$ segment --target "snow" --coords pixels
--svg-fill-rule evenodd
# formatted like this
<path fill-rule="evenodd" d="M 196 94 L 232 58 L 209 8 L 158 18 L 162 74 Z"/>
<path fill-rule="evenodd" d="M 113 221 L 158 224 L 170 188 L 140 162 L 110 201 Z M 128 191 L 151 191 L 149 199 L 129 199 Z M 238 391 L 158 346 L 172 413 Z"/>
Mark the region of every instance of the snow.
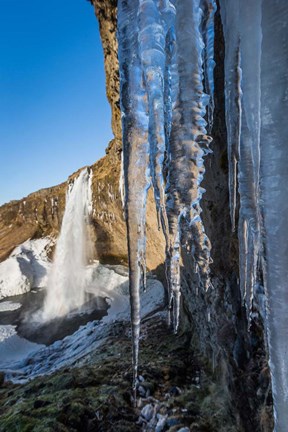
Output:
<path fill-rule="evenodd" d="M 13 326 L 4 326 L 0 327 L 0 336 L 2 330 L 4 343 L 1 343 L 0 369 L 5 372 L 6 378 L 15 382 L 23 382 L 41 375 L 50 374 L 62 367 L 73 365 L 77 366 L 84 364 L 98 347 L 105 343 L 110 331 L 110 326 L 118 322 L 124 322 L 129 323 L 130 319 L 130 310 L 128 280 L 126 276 L 125 283 L 110 290 L 110 307 L 107 315 L 102 320 L 90 322 L 85 325 L 80 327 L 74 334 L 66 337 L 62 341 L 57 341 L 47 347 L 38 346 L 18 337 Z M 164 289 L 162 285 L 159 281 L 148 278 L 147 285 L 147 291 L 142 293 L 141 300 L 142 305 L 141 314 L 142 319 L 163 306 L 164 300 Z M 20 351 L 18 357 L 13 358 L 13 353 Z M 115 274 L 116 279 L 120 275 Z M 8 357 L 10 360 L 8 365 Z"/>
<path fill-rule="evenodd" d="M 10 301 L 4 301 L 0 302 L 0 313 L 3 312 L 9 311 L 13 311 L 18 309 L 22 307 L 21 303 L 14 302 Z"/>
<path fill-rule="evenodd" d="M 0 299 L 11 296 L 18 295 L 25 293 L 36 287 L 45 287 L 47 280 L 47 272 L 50 267 L 50 264 L 47 257 L 46 248 L 51 244 L 52 240 L 48 238 L 41 238 L 43 239 L 32 240 L 28 240 L 24 243 L 14 249 L 10 256 L 4 261 L 0 263 Z"/>
<path fill-rule="evenodd" d="M 0 325 L 0 365 L 1 369 L 8 367 L 14 362 L 21 360 L 39 349 L 43 348 L 43 345 L 33 343 L 26 340 L 18 336 L 16 331 L 15 326 L 7 325 Z"/>

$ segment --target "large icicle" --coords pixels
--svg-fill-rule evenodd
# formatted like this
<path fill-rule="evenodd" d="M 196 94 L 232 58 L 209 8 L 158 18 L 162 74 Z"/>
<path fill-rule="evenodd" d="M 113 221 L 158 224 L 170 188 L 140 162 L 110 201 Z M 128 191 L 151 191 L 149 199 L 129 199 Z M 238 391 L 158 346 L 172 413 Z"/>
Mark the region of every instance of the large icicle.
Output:
<path fill-rule="evenodd" d="M 212 128 L 213 124 L 214 102 L 214 69 L 215 65 L 214 56 L 214 40 L 215 36 L 214 25 L 214 16 L 217 9 L 216 2 L 213 0 L 202 0 L 201 6 L 203 11 L 204 16 L 203 23 L 203 27 L 202 34 L 203 32 L 204 50 L 204 69 L 205 87 L 205 91 L 210 97 L 208 107 L 208 132 L 211 133 Z"/>
<path fill-rule="evenodd" d="M 119 2 L 118 22 L 119 52 L 121 88 L 121 105 L 123 120 L 123 160 L 125 183 L 125 209 L 128 237 L 129 272 L 131 314 L 133 349 L 133 385 L 136 390 L 136 384 L 138 361 L 140 326 L 140 289 L 145 286 L 145 271 L 146 265 L 145 260 L 146 238 L 145 228 L 146 218 L 146 207 L 147 191 L 149 187 L 149 155 L 148 132 L 149 124 L 147 96 L 144 85 L 143 76 L 139 54 L 137 16 L 139 5 L 138 0 L 124 0 Z"/>
<path fill-rule="evenodd" d="M 201 220 L 200 200 L 204 191 L 200 186 L 204 173 L 203 157 L 209 152 L 209 145 L 211 138 L 207 136 L 205 116 L 210 97 L 203 92 L 203 68 L 205 64 L 206 85 L 212 98 L 213 90 L 213 20 L 215 5 L 213 1 L 188 0 L 162 0 L 119 0 L 118 5 L 118 29 L 123 135 L 123 155 L 125 183 L 125 209 L 128 233 L 128 241 L 133 348 L 134 384 L 136 383 L 139 343 L 140 313 L 140 288 L 145 275 L 145 215 L 147 191 L 151 177 L 158 215 L 166 240 L 167 271 L 174 312 L 174 331 L 178 329 L 180 306 L 180 252 L 183 245 L 190 249 L 204 287 L 208 287 L 209 277 L 210 245 Z M 204 27 L 207 46 L 205 51 L 201 32 Z"/>
<path fill-rule="evenodd" d="M 270 350 L 270 364 L 272 375 L 272 384 L 275 418 L 275 432 L 286 432 L 288 423 L 288 321 L 287 317 L 288 297 L 288 245 L 287 241 L 288 225 L 288 170 L 288 125 L 287 121 L 288 115 L 288 41 L 287 37 L 288 7 L 288 0 L 279 0 L 272 2 L 268 0 L 263 0 L 262 15 L 262 31 L 263 35 L 262 50 L 261 75 L 261 185 L 264 225 L 266 260 L 266 285 L 268 309 L 268 337 Z"/>
<path fill-rule="evenodd" d="M 245 303 L 248 317 L 252 304 L 253 294 L 255 286 L 260 245 L 259 208 L 259 180 L 260 158 L 260 71 L 261 49 L 261 0 L 256 0 L 252 3 L 248 0 L 230 2 L 226 0 L 221 0 L 221 7 L 226 45 L 225 44 L 226 117 L 228 140 L 230 200 L 231 217 L 233 230 L 235 229 L 236 196 L 237 190 L 237 171 L 238 173 L 238 189 L 240 201 L 238 232 L 239 240 L 240 283 L 243 302 Z"/>
<path fill-rule="evenodd" d="M 241 0 L 240 19 L 241 23 L 240 32 L 241 65 L 242 75 L 241 85 L 242 93 L 242 109 L 241 136 L 239 153 L 238 176 L 240 200 L 239 221 L 240 273 L 241 292 L 246 305 L 247 314 L 249 315 L 255 288 L 257 276 L 257 267 L 259 259 L 260 239 L 259 184 L 260 156 L 260 71 L 262 35 L 261 30 L 261 6 L 262 0 Z"/>
<path fill-rule="evenodd" d="M 220 0 L 221 14 L 225 41 L 229 41 L 229 43 L 225 43 L 225 106 L 226 116 L 227 138 L 228 161 L 229 167 L 229 191 L 230 211 L 232 227 L 232 231 L 235 231 L 236 206 L 237 192 L 237 163 L 239 159 L 240 136 L 241 130 L 241 94 L 240 81 L 241 77 L 240 60 L 239 19 L 239 0 L 232 1 L 228 0 Z"/>
<path fill-rule="evenodd" d="M 172 124 L 168 150 L 167 209 L 169 225 L 171 258 L 181 231 L 180 241 L 191 249 L 195 261 L 199 268 L 204 285 L 207 286 L 208 281 L 210 254 L 210 244 L 204 230 L 200 215 L 201 211 L 200 202 L 204 190 L 200 186 L 204 173 L 203 156 L 209 152 L 209 145 L 211 138 L 206 135 L 206 124 L 204 117 L 209 98 L 203 91 L 203 61 L 202 52 L 204 45 L 200 31 L 202 22 L 202 12 L 199 1 L 193 0 L 188 0 L 184 2 L 177 1 L 176 25 L 177 55 L 176 59 L 178 74 L 178 91 L 175 106 L 172 115 Z M 175 275 L 171 274 L 171 281 L 180 279 Z M 176 285 L 175 292 L 179 290 Z M 179 306 L 179 301 L 174 300 Z M 189 235 L 193 230 L 193 236 Z M 180 314 L 176 310 L 176 315 Z"/>

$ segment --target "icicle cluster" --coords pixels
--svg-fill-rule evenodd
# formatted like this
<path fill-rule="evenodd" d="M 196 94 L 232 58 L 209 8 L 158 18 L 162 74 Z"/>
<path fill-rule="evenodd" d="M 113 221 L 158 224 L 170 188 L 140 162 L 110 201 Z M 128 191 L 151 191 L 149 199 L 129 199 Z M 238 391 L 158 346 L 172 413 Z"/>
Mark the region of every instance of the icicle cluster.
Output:
<path fill-rule="evenodd" d="M 258 275 L 263 272 L 267 299 L 266 326 L 268 333 L 268 340 L 273 393 L 276 432 L 286 432 L 288 423 L 288 325 L 287 316 L 288 294 L 288 252 L 286 234 L 288 230 L 287 178 L 288 154 L 287 148 L 288 82 L 288 42 L 287 37 L 288 7 L 287 0 L 279 0 L 272 2 L 268 0 L 220 0 L 220 4 L 225 40 L 226 121 L 227 125 L 230 185 L 230 206 L 233 229 L 235 225 L 237 183 L 240 200 L 238 231 L 240 254 L 240 283 L 243 300 L 249 317 Z"/>
<path fill-rule="evenodd" d="M 153 186 L 158 218 L 166 240 L 166 268 L 169 285 L 169 304 L 173 309 L 173 320 L 175 332 L 179 324 L 181 247 L 191 252 L 202 286 L 208 288 L 209 282 L 210 244 L 203 227 L 200 204 L 203 191 L 201 184 L 205 170 L 203 158 L 208 153 L 213 120 L 214 18 L 216 3 L 212 0 L 118 0 L 118 28 L 123 130 L 123 169 L 124 189 L 122 194 L 128 231 L 134 375 L 134 383 L 137 375 L 140 323 L 140 289 L 145 286 L 145 230 L 147 190 Z M 230 209 L 233 232 L 238 226 L 240 273 L 240 288 L 249 321 L 255 288 L 261 281 L 258 275 L 263 274 L 267 300 L 267 324 L 275 413 L 275 431 L 286 432 L 288 421 L 288 322 L 286 318 L 288 299 L 288 252 L 285 234 L 288 230 L 287 180 L 288 152 L 285 148 L 287 139 L 288 92 L 288 45 L 287 38 L 288 0 L 219 0 L 225 40 L 225 84 L 226 116 L 229 169 Z"/>
<path fill-rule="evenodd" d="M 204 190 L 200 185 L 205 172 L 203 158 L 210 151 L 209 146 L 211 139 L 207 134 L 205 116 L 208 110 L 209 131 L 213 120 L 214 16 L 216 7 L 214 0 L 119 0 L 118 5 L 118 29 L 123 136 L 123 163 L 125 192 L 124 207 L 127 222 L 133 347 L 134 383 L 137 375 L 140 323 L 140 290 L 145 284 L 145 254 L 146 240 L 145 231 L 147 190 L 153 186 L 159 224 L 162 228 L 166 242 L 166 267 L 169 289 L 169 304 L 173 309 L 173 320 L 175 333 L 179 325 L 180 297 L 180 264 L 181 248 L 185 247 L 191 253 L 200 282 L 205 289 L 209 286 L 210 243 L 205 233 L 201 217 L 200 201 Z"/>
<path fill-rule="evenodd" d="M 243 300 L 246 304 L 247 316 L 249 314 L 252 303 L 254 287 L 257 279 L 257 267 L 259 259 L 260 241 L 259 183 L 260 155 L 260 71 L 261 49 L 261 0 L 249 1 L 237 1 L 221 0 L 221 12 L 224 30 L 225 43 L 225 85 L 229 170 L 230 210 L 233 232 L 235 228 L 236 208 L 236 196 L 239 191 L 240 203 L 238 230 L 240 257 L 240 286 Z"/>

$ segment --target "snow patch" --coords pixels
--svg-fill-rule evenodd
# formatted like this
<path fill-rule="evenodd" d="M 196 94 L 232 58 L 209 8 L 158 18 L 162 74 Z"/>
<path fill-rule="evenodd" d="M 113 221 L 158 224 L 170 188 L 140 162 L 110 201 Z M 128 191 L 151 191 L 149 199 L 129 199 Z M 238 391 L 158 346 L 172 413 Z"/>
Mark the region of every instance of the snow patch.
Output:
<path fill-rule="evenodd" d="M 18 309 L 22 307 L 21 303 L 17 303 L 10 301 L 0 302 L 0 312 L 13 311 Z"/>
<path fill-rule="evenodd" d="M 0 362 L 1 368 L 9 367 L 11 364 L 11 362 L 19 361 L 28 355 L 43 347 L 43 345 L 39 345 L 28 341 L 22 338 L 17 335 L 15 326 L 7 325 L 2 325 L 0 328 L 0 341 L 1 345 L 0 356 Z"/>
<path fill-rule="evenodd" d="M 14 249 L 14 250 L 8 258 L 0 264 L 0 299 L 11 296 L 18 295 L 28 292 L 33 288 L 45 286 L 47 281 L 47 272 L 50 267 L 50 263 L 47 257 L 46 249 L 52 242 L 52 240 L 48 238 L 41 238 L 43 239 L 32 240 L 28 240 Z"/>
<path fill-rule="evenodd" d="M 20 338 L 16 339 L 15 333 L 11 333 L 12 338 L 8 339 L 1 347 L 0 369 L 5 372 L 6 378 L 16 383 L 21 383 L 41 375 L 51 374 L 62 367 L 71 365 L 78 366 L 88 361 L 93 352 L 103 344 L 104 344 L 111 331 L 111 326 L 118 322 L 124 322 L 129 323 L 130 319 L 130 305 L 128 291 L 128 277 L 125 282 L 111 290 L 109 295 L 110 307 L 107 315 L 102 320 L 90 322 L 85 325 L 80 327 L 74 334 L 66 337 L 62 340 L 58 341 L 47 347 L 41 347 L 24 340 Z M 148 279 L 147 287 L 147 291 L 142 293 L 141 303 L 142 303 L 141 311 L 142 319 L 163 306 L 164 300 L 164 289 L 162 284 L 158 280 Z M 30 354 L 20 359 L 11 360 L 8 367 L 6 359 L 6 350 L 11 353 L 10 345 L 21 342 L 24 351 L 25 344 L 27 344 L 27 350 L 30 349 Z M 123 276 L 119 275 L 114 272 L 116 279 Z M 32 347 L 34 352 L 31 352 Z"/>

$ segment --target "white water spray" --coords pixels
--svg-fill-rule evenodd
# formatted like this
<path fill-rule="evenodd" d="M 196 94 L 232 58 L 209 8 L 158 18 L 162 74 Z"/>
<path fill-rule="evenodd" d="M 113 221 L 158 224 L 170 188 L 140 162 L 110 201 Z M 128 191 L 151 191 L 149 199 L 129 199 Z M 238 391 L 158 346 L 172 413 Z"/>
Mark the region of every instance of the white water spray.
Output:
<path fill-rule="evenodd" d="M 57 243 L 54 261 L 48 278 L 47 291 L 47 295 L 45 300 L 42 318 L 48 320 L 65 315 L 71 311 L 76 309 L 82 306 L 86 299 L 85 289 L 86 281 L 86 276 L 85 267 L 87 263 L 88 238 L 87 231 L 87 220 L 91 212 L 92 204 L 92 191 L 91 184 L 92 176 L 86 167 L 74 181 L 69 184 L 66 197 L 66 205 L 59 237 Z"/>

